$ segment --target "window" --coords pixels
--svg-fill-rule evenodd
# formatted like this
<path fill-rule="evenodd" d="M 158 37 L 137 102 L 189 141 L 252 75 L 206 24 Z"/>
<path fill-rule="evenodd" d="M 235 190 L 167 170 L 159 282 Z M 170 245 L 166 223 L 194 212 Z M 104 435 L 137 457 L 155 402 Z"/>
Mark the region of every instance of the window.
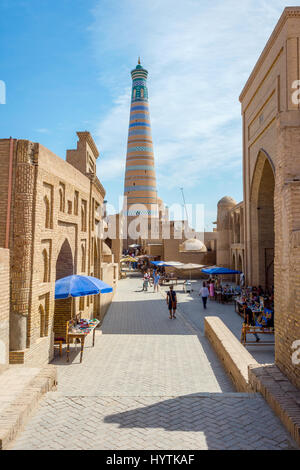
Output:
<path fill-rule="evenodd" d="M 82 199 L 81 212 L 81 231 L 85 232 L 87 229 L 87 202 L 83 200 Z"/>
<path fill-rule="evenodd" d="M 91 243 L 91 261 L 93 265 L 94 257 L 94 239 L 92 236 Z"/>
<path fill-rule="evenodd" d="M 60 183 L 59 186 L 59 208 L 61 212 L 64 212 L 65 210 L 65 185 L 62 183 Z"/>
<path fill-rule="evenodd" d="M 48 254 L 46 249 L 44 249 L 42 253 L 43 261 L 43 281 L 44 283 L 49 282 L 49 265 Z"/>
<path fill-rule="evenodd" d="M 79 192 L 77 191 L 75 191 L 74 198 L 74 214 L 77 215 L 78 215 L 78 211 L 79 197 Z"/>
<path fill-rule="evenodd" d="M 63 192 L 61 188 L 59 190 L 59 199 L 60 203 L 59 204 L 60 210 L 62 213 L 64 209 L 63 202 Z"/>
<path fill-rule="evenodd" d="M 47 332 L 46 317 L 44 308 L 41 304 L 39 307 L 40 325 L 40 337 L 42 337 L 47 336 Z"/>
<path fill-rule="evenodd" d="M 82 245 L 81 248 L 81 271 L 84 272 L 85 272 L 86 262 L 86 251 L 84 245 Z"/>
<path fill-rule="evenodd" d="M 51 228 L 51 217 L 50 208 L 50 204 L 49 200 L 47 196 L 44 196 L 45 215 L 45 228 Z"/>

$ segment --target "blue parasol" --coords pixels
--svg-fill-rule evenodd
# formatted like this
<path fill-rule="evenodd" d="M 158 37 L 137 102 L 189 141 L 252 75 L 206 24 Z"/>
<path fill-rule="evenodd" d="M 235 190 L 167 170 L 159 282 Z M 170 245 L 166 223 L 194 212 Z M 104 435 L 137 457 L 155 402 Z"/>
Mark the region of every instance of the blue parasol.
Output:
<path fill-rule="evenodd" d="M 101 293 L 109 293 L 113 292 L 113 288 L 99 279 L 91 276 L 72 275 L 60 279 L 56 281 L 55 286 L 55 299 L 65 299 L 71 297 L 78 297 L 90 295 L 95 295 Z"/>

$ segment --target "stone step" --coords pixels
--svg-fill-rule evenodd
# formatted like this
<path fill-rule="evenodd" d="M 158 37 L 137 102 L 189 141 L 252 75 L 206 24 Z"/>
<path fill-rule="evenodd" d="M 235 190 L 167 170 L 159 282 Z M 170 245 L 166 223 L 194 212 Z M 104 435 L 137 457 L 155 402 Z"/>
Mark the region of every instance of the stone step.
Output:
<path fill-rule="evenodd" d="M 29 368 L 21 366 L 12 366 L 0 375 L 0 450 L 6 449 L 9 445 L 16 437 L 18 433 L 22 429 L 37 406 L 42 396 L 49 391 L 54 389 L 57 383 L 56 374 L 56 368 L 51 365 L 48 365 L 42 368 Z"/>

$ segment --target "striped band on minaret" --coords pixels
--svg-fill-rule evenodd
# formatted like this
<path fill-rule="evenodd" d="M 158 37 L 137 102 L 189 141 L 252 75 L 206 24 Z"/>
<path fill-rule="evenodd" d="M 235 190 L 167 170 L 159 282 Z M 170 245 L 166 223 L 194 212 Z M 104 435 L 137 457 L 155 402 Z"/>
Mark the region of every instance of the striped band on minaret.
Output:
<path fill-rule="evenodd" d="M 127 199 L 127 207 L 125 215 L 132 217 L 139 215 L 155 216 L 157 213 L 157 198 L 156 179 L 154 163 L 153 142 L 152 142 L 150 118 L 148 102 L 148 94 L 147 83 L 148 71 L 143 68 L 139 62 L 135 69 L 131 71 L 132 81 L 132 91 L 127 150 L 124 195 Z M 142 203 L 143 208 L 139 207 Z"/>

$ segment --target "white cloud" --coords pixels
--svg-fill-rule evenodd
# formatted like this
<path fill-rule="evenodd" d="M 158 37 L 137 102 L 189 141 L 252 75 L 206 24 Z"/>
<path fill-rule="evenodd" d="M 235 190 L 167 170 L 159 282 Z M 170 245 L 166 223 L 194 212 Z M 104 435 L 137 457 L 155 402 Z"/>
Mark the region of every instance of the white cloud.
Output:
<path fill-rule="evenodd" d="M 259 55 L 274 27 L 285 5 L 285 1 L 277 0 L 272 1 L 232 0 L 211 2 L 196 0 L 142 0 L 138 2 L 131 0 L 114 1 L 100 0 L 93 12 L 95 21 L 90 29 L 95 47 L 95 56 L 99 63 L 100 79 L 112 97 L 117 96 L 106 116 L 102 117 L 97 127 L 97 136 L 103 155 L 99 168 L 102 180 L 122 179 L 124 175 L 130 99 L 130 81 L 129 70 L 135 66 L 137 56 L 141 55 L 143 64 L 149 71 L 149 81 L 150 109 L 157 171 L 159 186 L 186 185 L 193 187 L 212 172 L 221 171 L 226 166 L 240 172 L 242 147 L 240 107 L 238 97 Z"/>
<path fill-rule="evenodd" d="M 37 128 L 39 129 L 35 129 L 35 133 L 36 132 L 44 134 L 49 134 L 51 131 L 49 129 L 45 128 Z"/>

